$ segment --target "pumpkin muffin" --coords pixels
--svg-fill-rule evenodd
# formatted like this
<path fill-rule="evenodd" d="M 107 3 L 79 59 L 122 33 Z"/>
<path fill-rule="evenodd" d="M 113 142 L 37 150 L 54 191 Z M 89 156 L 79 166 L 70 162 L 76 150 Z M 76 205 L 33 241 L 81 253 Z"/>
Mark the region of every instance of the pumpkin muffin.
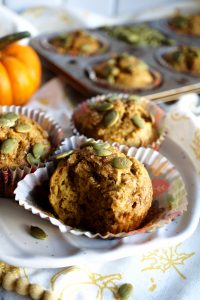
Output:
<path fill-rule="evenodd" d="M 107 96 L 103 101 L 101 100 L 94 102 L 87 101 L 80 111 L 78 108 L 73 114 L 72 119 L 78 132 L 90 138 L 99 139 L 106 141 L 115 142 L 129 146 L 133 146 L 137 147 L 150 145 L 157 140 L 159 136 L 154 117 L 151 112 L 147 110 L 145 101 L 140 100 L 140 98 L 135 96 L 130 96 L 127 98 L 123 98 L 119 96 Z"/>
<path fill-rule="evenodd" d="M 60 161 L 50 180 L 50 194 L 49 199 L 53 209 L 58 218 L 68 225 L 73 227 L 80 228 L 104 235 L 109 232 L 116 234 L 122 232 L 128 232 L 138 228 L 144 220 L 151 206 L 153 193 L 151 181 L 146 169 L 139 161 L 122 153 L 116 148 L 102 142 L 97 142 L 91 140 L 81 145 L 79 149 L 66 152 L 68 156 Z"/>
<path fill-rule="evenodd" d="M 73 32 L 72 32 L 51 38 L 48 42 L 55 48 L 57 52 L 61 54 L 65 54 L 75 56 L 90 56 L 98 53 L 102 51 L 104 46 L 103 46 L 102 42 L 98 40 L 95 36 L 88 33 L 84 31 L 78 30 Z"/>
<path fill-rule="evenodd" d="M 93 66 L 93 70 L 95 73 L 96 78 L 101 80 L 109 84 L 109 85 L 116 86 L 129 89 L 143 89 L 153 85 L 155 80 L 155 79 L 148 65 L 143 61 L 132 55 L 125 53 L 121 53 L 123 54 L 115 55 L 109 59 L 102 62 L 98 63 Z"/>
<path fill-rule="evenodd" d="M 191 15 L 184 15 L 179 13 L 172 17 L 168 22 L 171 29 L 180 34 L 185 34 L 189 35 L 200 36 L 200 13 L 198 13 Z"/>
<path fill-rule="evenodd" d="M 172 67 L 176 70 L 182 72 L 187 72 L 196 74 L 200 74 L 200 48 L 192 47 L 184 45 L 177 47 L 174 51 L 165 54 L 163 57 L 166 62 Z"/>
<path fill-rule="evenodd" d="M 12 112 L 0 114 L 0 168 L 10 167 L 9 168 L 24 166 L 27 165 L 34 165 L 38 164 L 44 160 L 46 156 L 50 153 L 51 147 L 50 141 L 48 139 L 48 134 L 38 123 L 26 116 L 17 114 Z"/>

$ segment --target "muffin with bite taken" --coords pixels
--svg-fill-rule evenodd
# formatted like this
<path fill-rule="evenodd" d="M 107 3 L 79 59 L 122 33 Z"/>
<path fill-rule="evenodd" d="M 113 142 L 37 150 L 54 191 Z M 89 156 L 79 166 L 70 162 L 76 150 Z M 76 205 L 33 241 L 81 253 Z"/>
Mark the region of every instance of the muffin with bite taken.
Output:
<path fill-rule="evenodd" d="M 61 160 L 50 179 L 50 193 L 49 200 L 56 215 L 61 221 L 70 226 L 87 230 L 104 235 L 109 232 L 116 234 L 122 232 L 128 232 L 138 228 L 144 220 L 151 206 L 153 193 L 151 181 L 147 171 L 143 165 L 136 159 L 128 156 L 106 143 L 89 140 L 76 149 L 67 152 L 66 157 Z"/>

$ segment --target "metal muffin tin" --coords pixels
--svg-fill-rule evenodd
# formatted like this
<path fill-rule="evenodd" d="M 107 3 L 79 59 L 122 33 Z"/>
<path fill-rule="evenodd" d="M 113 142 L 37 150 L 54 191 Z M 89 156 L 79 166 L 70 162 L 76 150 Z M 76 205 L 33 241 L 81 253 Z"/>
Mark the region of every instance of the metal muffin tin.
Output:
<path fill-rule="evenodd" d="M 145 46 L 143 47 L 129 44 L 123 41 L 120 41 L 111 36 L 100 28 L 88 30 L 86 31 L 98 38 L 104 45 L 104 51 L 95 55 L 87 57 L 85 56 L 71 56 L 69 55 L 56 53 L 52 48 L 48 46 L 48 40 L 54 36 L 63 34 L 65 32 L 61 32 L 50 34 L 43 34 L 31 39 L 30 43 L 32 47 L 34 47 L 41 57 L 46 66 L 53 71 L 63 76 L 70 85 L 87 96 L 116 92 L 137 93 L 138 95 L 145 96 L 149 99 L 158 102 L 165 102 L 177 99 L 177 97 L 186 92 L 200 92 L 200 76 L 192 74 L 175 71 L 172 67 L 167 66 L 167 64 L 163 63 L 162 56 L 165 52 L 174 48 L 165 46 L 155 47 Z M 156 77 L 156 84 L 149 88 L 133 90 L 109 85 L 96 80 L 94 72 L 92 72 L 92 65 L 99 62 L 108 59 L 113 53 L 118 54 L 123 52 L 126 52 L 139 58 L 148 64 L 152 72 Z M 166 19 L 162 19 L 158 20 L 141 23 L 129 23 L 123 25 L 146 24 L 162 32 L 170 38 L 175 40 L 177 45 L 186 44 L 193 46 L 200 47 L 200 37 L 182 35 L 172 31 L 169 27 Z"/>

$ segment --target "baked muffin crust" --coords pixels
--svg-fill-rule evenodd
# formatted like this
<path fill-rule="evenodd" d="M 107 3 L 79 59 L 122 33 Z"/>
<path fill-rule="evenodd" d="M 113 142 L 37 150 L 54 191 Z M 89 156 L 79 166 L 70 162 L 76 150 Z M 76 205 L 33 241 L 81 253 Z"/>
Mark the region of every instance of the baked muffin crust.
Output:
<path fill-rule="evenodd" d="M 137 99 L 137 97 L 130 96 L 128 99 L 122 99 L 117 96 L 115 100 L 111 102 L 109 97 L 103 101 L 97 101 L 96 104 L 86 104 L 83 111 L 76 111 L 73 115 L 73 120 L 76 128 L 80 134 L 96 139 L 101 139 L 105 141 L 115 142 L 129 146 L 133 146 L 137 147 L 141 146 L 145 147 L 152 144 L 158 137 L 158 132 L 155 125 L 155 121 L 152 115 L 146 110 L 144 102 Z M 113 119 L 114 123 L 107 122 L 107 119 Z M 103 105 L 109 107 L 101 110 Z M 111 103 L 110 109 L 108 103 Z"/>
<path fill-rule="evenodd" d="M 127 232 L 138 228 L 146 216 L 151 205 L 153 192 L 150 178 L 144 166 L 134 158 L 128 157 L 115 148 L 108 145 L 99 147 L 95 142 L 94 144 L 75 150 L 70 156 L 60 161 L 50 180 L 50 193 L 49 200 L 56 214 L 65 224 L 98 233 L 105 234 L 108 232 L 112 233 Z"/>

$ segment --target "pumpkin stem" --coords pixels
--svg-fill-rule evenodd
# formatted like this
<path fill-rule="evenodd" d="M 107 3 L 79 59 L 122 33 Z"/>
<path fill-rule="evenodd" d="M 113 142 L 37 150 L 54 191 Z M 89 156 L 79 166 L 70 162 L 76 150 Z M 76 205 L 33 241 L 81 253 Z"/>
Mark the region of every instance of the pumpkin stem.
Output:
<path fill-rule="evenodd" d="M 6 47 L 12 43 L 22 39 L 25 38 L 29 37 L 32 35 L 27 31 L 22 31 L 24 32 L 19 32 L 7 35 L 0 38 L 0 49 L 2 49 Z"/>

